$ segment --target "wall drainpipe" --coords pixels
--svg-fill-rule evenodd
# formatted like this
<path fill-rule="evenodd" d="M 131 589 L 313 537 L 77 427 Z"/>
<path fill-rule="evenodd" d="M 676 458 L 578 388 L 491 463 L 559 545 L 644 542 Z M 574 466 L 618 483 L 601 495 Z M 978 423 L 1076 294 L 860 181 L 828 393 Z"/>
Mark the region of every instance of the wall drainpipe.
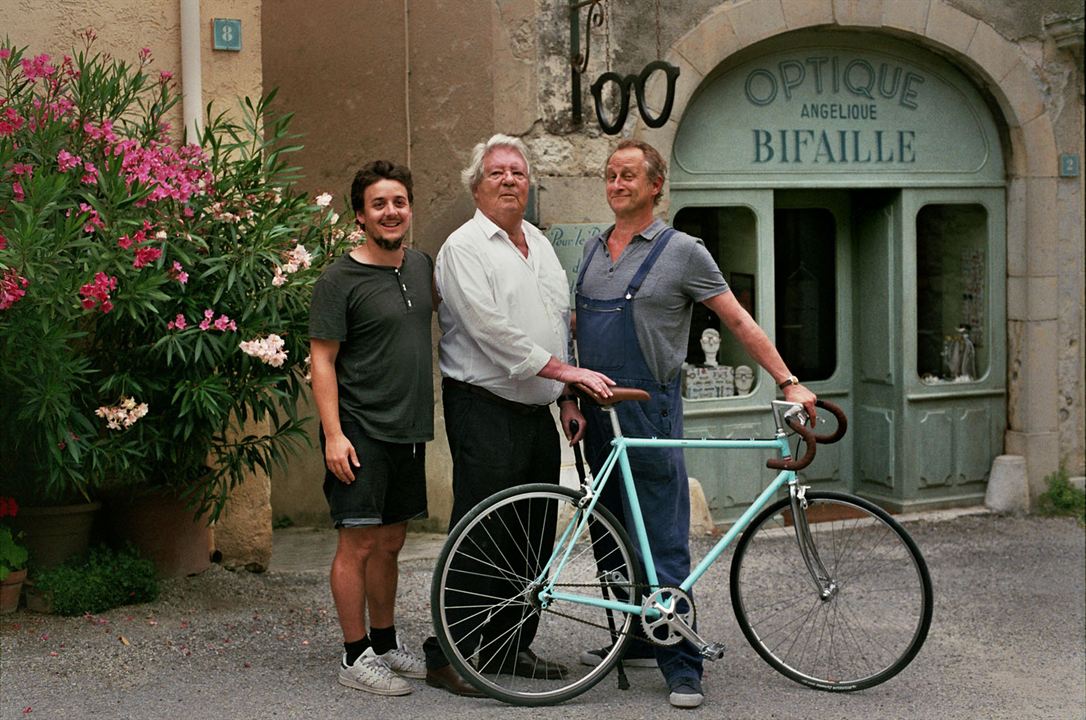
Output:
<path fill-rule="evenodd" d="M 180 0 L 182 73 L 183 117 L 187 143 L 199 145 L 203 129 L 203 115 L 200 4 L 199 0 Z"/>

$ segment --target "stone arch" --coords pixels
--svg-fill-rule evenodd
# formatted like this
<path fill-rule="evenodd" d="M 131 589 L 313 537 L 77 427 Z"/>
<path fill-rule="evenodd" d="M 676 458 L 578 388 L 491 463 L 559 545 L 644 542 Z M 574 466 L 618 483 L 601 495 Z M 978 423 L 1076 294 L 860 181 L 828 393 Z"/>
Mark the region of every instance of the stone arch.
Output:
<path fill-rule="evenodd" d="M 696 90 L 716 67 L 737 52 L 772 37 L 797 30 L 824 27 L 880 31 L 940 52 L 964 70 L 992 96 L 1008 134 L 1005 150 L 1007 169 L 1007 229 L 1008 413 L 1004 452 L 1026 456 L 1032 496 L 1044 490 L 1043 478 L 1059 465 L 1057 368 L 1055 358 L 1042 348 L 1053 348 L 1057 339 L 1057 152 L 1054 131 L 1029 60 L 1016 45 L 998 34 L 991 26 L 939 0 L 908 3 L 889 0 L 748 0 L 721 6 L 671 46 L 666 59 L 681 68 L 671 119 L 662 127 L 653 130 L 638 122 L 633 135 L 653 144 L 666 157 L 670 157 L 679 124 Z M 658 72 L 646 93 L 646 102 L 656 113 L 662 105 L 664 87 Z"/>

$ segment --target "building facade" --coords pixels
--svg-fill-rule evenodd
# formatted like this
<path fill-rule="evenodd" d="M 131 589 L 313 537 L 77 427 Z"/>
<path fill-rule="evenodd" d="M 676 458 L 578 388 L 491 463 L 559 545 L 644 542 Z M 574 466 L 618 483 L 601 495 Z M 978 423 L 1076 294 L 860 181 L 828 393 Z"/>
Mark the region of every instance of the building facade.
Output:
<path fill-rule="evenodd" d="M 472 201 L 457 177 L 473 144 L 498 131 L 523 137 L 534 154 L 532 216 L 548 234 L 572 274 L 584 240 L 611 216 L 603 196 L 602 166 L 617 137 L 638 136 L 656 145 L 671 164 L 667 198 L 659 210 L 669 221 L 703 238 L 735 291 L 770 334 L 802 381 L 847 409 L 854 425 L 846 443 L 823 450 L 806 479 L 819 486 L 848 488 L 897 510 L 981 503 L 992 459 L 1003 453 L 1025 456 L 1032 495 L 1062 463 L 1073 476 L 1086 472 L 1084 409 L 1083 91 L 1082 4 L 1071 0 L 642 0 L 384 0 L 319 2 L 204 0 L 200 7 L 203 102 L 279 89 L 275 108 L 292 114 L 305 147 L 297 156 L 306 192 L 332 192 L 343 205 L 354 169 L 377 156 L 410 164 L 417 180 L 413 242 L 429 254 L 471 213 Z M 181 8 L 188 2 L 20 3 L 2 3 L 5 32 L 19 43 L 60 53 L 68 37 L 89 24 L 118 53 L 150 46 L 161 69 L 180 70 Z M 706 367 L 699 340 L 713 319 L 696 312 L 686 373 L 688 435 L 741 436 L 766 432 L 773 384 L 760 372 L 747 385 L 744 356 L 725 336 L 715 368 Z M 721 461 L 690 452 L 689 471 L 700 481 L 715 521 L 728 521 L 750 500 L 765 472 L 760 456 Z M 320 525 L 326 517 L 316 449 L 272 476 L 273 512 Z M 437 438 L 430 448 L 429 493 L 435 528 L 449 515 L 451 467 L 436 397 Z M 239 53 L 211 49 L 211 18 L 241 18 L 244 40 Z M 659 59 L 678 70 L 671 88 L 664 70 L 638 75 Z M 593 85 L 598 85 L 602 117 L 597 119 Z M 613 136 L 600 123 L 621 125 Z"/>
<path fill-rule="evenodd" d="M 896 510 L 980 503 L 994 456 L 1025 455 L 1032 495 L 1062 462 L 1072 475 L 1083 474 L 1083 221 L 1080 164 L 1083 147 L 1082 7 L 1073 2 L 767 0 L 568 3 L 564 0 L 467 2 L 326 3 L 318 13 L 264 2 L 264 80 L 293 111 L 309 139 L 301 161 L 312 189 L 343 190 L 355 165 L 381 155 L 412 164 L 417 184 L 415 243 L 431 254 L 470 211 L 470 199 L 456 180 L 472 144 L 499 130 L 525 138 L 535 157 L 534 215 L 573 272 L 584 239 L 609 220 L 600 169 L 616 138 L 600 128 L 623 120 L 617 135 L 643 138 L 658 147 L 671 164 L 668 199 L 660 211 L 676 225 L 704 239 L 731 284 L 806 384 L 847 409 L 854 429 L 841 445 L 823 449 L 805 479 L 826 488 L 847 488 Z M 698 340 L 712 317 L 696 311 L 688 359 L 685 419 L 690 436 L 747 436 L 768 430 L 767 407 L 776 390 L 765 373 L 755 373 L 753 387 L 736 390 L 736 370 L 751 363 L 725 335 L 717 368 L 705 368 Z M 757 492 L 764 472 L 761 457 L 720 458 L 690 451 L 687 459 L 717 522 L 734 517 Z M 449 463 L 440 428 L 431 455 L 431 506 L 438 518 L 447 511 Z M 635 80 L 656 59 L 678 68 L 670 91 L 663 70 Z M 601 110 L 598 120 L 592 88 L 602 75 Z M 581 73 L 570 70 L 576 51 L 588 56 Z"/>

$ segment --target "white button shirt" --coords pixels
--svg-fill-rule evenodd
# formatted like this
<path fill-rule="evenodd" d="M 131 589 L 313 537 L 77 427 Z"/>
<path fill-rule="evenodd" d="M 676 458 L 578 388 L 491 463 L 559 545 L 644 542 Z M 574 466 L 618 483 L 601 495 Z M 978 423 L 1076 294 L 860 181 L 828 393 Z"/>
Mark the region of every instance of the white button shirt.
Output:
<path fill-rule="evenodd" d="M 530 252 L 524 257 L 504 231 L 477 209 L 473 217 L 450 235 L 438 253 L 435 268 L 435 280 L 441 300 L 437 317 L 443 334 L 439 344 L 439 365 L 443 376 L 485 388 L 500 397 L 520 403 L 541 405 L 556 401 L 565 384 L 536 375 L 553 356 L 568 362 L 569 319 L 569 289 L 566 275 L 548 239 L 528 221 L 521 224 Z"/>

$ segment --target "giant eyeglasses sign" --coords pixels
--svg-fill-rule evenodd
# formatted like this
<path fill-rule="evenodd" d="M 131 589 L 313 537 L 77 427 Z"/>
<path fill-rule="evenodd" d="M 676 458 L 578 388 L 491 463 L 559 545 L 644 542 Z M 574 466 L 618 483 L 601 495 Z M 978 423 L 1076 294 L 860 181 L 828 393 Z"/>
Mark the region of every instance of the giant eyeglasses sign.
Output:
<path fill-rule="evenodd" d="M 620 132 L 626 121 L 629 112 L 630 90 L 634 91 L 639 113 L 647 126 L 651 128 L 658 128 L 664 125 L 669 118 L 674 102 L 676 81 L 680 73 L 680 68 L 661 60 L 657 60 L 646 65 L 639 75 L 627 75 L 623 77 L 613 72 L 603 73 L 591 86 L 597 119 L 602 130 L 607 134 L 613 135 Z M 665 72 L 666 78 L 666 92 L 664 102 L 658 114 L 654 118 L 646 106 L 645 87 L 651 75 L 657 71 Z M 605 116 L 603 104 L 603 88 L 609 81 L 617 86 L 620 100 L 618 112 L 610 119 Z"/>
<path fill-rule="evenodd" d="M 655 128 L 663 126 L 669 118 L 673 107 L 679 68 L 665 61 L 659 59 L 649 63 L 638 75 L 630 74 L 623 76 L 614 72 L 606 72 L 599 76 L 591 86 L 597 120 L 604 133 L 614 135 L 620 132 L 628 117 L 632 90 L 642 119 L 648 127 Z M 582 121 L 581 94 L 581 77 L 587 70 L 590 51 L 590 30 L 592 26 L 599 27 L 603 22 L 602 0 L 570 0 L 570 9 L 572 118 L 575 125 L 580 125 Z M 653 116 L 646 104 L 645 89 L 650 77 L 657 71 L 665 73 L 666 81 L 664 101 L 657 115 Z M 617 113 L 609 117 L 604 108 L 604 90 L 609 82 L 615 86 L 619 101 Z M 588 20 L 585 30 L 585 52 L 580 52 L 580 11 L 584 6 L 589 8 Z"/>

